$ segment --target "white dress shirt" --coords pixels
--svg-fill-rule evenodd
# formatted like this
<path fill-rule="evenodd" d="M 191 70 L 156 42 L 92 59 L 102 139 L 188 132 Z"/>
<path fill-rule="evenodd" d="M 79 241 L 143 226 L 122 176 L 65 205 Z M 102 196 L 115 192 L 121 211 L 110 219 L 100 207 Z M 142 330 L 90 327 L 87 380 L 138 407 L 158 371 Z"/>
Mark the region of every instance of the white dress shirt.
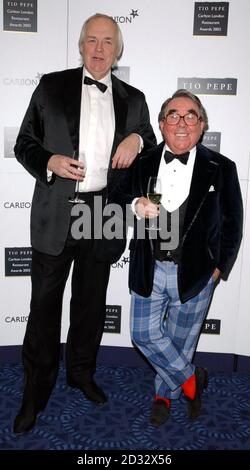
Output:
<path fill-rule="evenodd" d="M 99 81 L 109 86 L 103 94 L 95 85 L 88 85 L 84 84 L 84 75 L 94 78 L 83 68 L 82 92 L 80 118 L 79 141 L 79 159 L 85 164 L 86 172 L 84 180 L 79 185 L 79 190 L 84 192 L 91 191 L 97 191 L 103 189 L 107 184 L 107 174 L 112 146 L 114 137 L 115 125 L 115 117 L 113 103 L 111 75 L 110 71 L 104 78 Z"/>
<path fill-rule="evenodd" d="M 165 150 L 171 151 L 165 143 L 162 154 L 157 177 L 161 180 L 161 192 L 162 194 L 161 203 L 168 212 L 172 212 L 179 208 L 189 195 L 190 188 L 196 154 L 196 147 L 190 150 L 188 161 L 186 165 L 182 163 L 175 158 L 170 163 L 166 164 L 164 157 Z M 136 212 L 136 203 L 139 198 L 137 197 L 131 202 L 131 209 L 138 219 L 140 219 Z"/>
<path fill-rule="evenodd" d="M 79 192 L 97 191 L 103 189 L 107 184 L 107 175 L 112 147 L 114 138 L 115 126 L 115 116 L 113 103 L 111 71 L 99 81 L 108 86 L 107 90 L 103 93 L 94 85 L 88 85 L 84 84 L 84 77 L 88 76 L 93 79 L 90 73 L 83 68 L 82 86 L 79 133 L 79 159 L 84 163 L 85 171 L 85 176 L 83 182 L 79 182 Z M 144 146 L 142 137 L 138 134 L 139 140 L 139 154 Z M 51 181 L 53 172 L 47 169 L 47 181 Z"/>
<path fill-rule="evenodd" d="M 166 150 L 171 151 L 165 143 L 159 168 L 158 175 L 161 181 L 161 188 L 162 194 L 161 203 L 168 212 L 172 212 L 180 207 L 184 201 L 185 201 L 189 194 L 195 159 L 196 153 L 196 147 L 190 150 L 190 152 L 187 164 L 183 164 L 175 158 L 169 163 L 167 165 L 164 159 L 164 154 Z"/>

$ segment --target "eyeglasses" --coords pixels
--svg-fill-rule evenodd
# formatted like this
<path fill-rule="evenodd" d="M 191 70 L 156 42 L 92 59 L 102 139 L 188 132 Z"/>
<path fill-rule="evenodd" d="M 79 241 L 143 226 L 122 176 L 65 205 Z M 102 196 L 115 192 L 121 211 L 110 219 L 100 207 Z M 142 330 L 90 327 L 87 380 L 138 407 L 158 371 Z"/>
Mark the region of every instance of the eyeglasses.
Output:
<path fill-rule="evenodd" d="M 182 116 L 177 113 L 174 112 L 169 114 L 164 118 L 168 125 L 175 125 L 179 124 L 180 120 L 183 118 L 184 121 L 186 125 L 193 126 L 197 125 L 198 121 L 201 120 L 201 117 L 199 117 L 194 113 L 190 112 Z"/>

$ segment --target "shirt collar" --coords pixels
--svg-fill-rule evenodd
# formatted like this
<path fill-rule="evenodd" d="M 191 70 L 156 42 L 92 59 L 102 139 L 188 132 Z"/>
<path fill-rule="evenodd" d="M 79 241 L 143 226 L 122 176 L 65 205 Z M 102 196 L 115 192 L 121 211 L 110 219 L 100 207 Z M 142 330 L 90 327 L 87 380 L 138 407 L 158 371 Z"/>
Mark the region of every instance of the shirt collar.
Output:
<path fill-rule="evenodd" d="M 112 86 L 111 75 L 111 71 L 109 71 L 107 75 L 105 75 L 102 79 L 98 80 L 100 82 L 105 84 L 109 88 L 113 87 Z M 95 79 L 88 71 L 88 70 L 83 67 L 83 79 L 84 81 L 84 77 L 87 76 L 93 79 Z"/>
<path fill-rule="evenodd" d="M 192 161 L 195 158 L 196 154 L 196 150 L 197 150 L 196 146 L 192 148 L 189 152 L 190 152 L 189 157 L 189 158 L 188 162 Z M 163 146 L 162 158 L 164 158 L 164 154 L 166 150 L 170 152 L 174 153 L 168 146 L 165 142 L 164 148 Z"/>

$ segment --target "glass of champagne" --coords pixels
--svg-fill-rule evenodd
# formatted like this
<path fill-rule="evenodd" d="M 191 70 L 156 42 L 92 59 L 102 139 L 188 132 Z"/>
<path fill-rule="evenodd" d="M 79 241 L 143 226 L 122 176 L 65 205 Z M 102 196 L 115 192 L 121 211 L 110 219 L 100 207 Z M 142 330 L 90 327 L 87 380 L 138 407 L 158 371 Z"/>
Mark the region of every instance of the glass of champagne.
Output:
<path fill-rule="evenodd" d="M 79 185 L 80 181 L 78 180 L 76 181 L 75 194 L 73 198 L 69 198 L 69 202 L 72 203 L 85 203 L 85 201 L 79 197 Z M 78 150 L 74 150 L 72 158 L 75 160 L 79 160 L 79 154 Z"/>
<path fill-rule="evenodd" d="M 148 200 L 154 204 L 159 204 L 162 196 L 161 189 L 161 182 L 159 178 L 151 176 L 149 179 L 147 187 L 147 196 Z M 155 223 L 154 219 L 153 219 L 146 228 L 149 230 L 160 230 L 160 227 L 156 224 Z"/>

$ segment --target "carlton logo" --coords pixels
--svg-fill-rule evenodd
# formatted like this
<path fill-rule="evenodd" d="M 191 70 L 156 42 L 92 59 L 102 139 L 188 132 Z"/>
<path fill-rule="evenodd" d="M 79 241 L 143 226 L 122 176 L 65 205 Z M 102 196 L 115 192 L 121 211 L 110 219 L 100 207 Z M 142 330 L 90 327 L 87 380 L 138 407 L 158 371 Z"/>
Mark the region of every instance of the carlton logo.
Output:
<path fill-rule="evenodd" d="M 129 263 L 129 256 L 123 256 L 119 261 L 113 264 L 112 263 L 112 268 L 117 269 L 122 269 L 126 267 Z"/>
<path fill-rule="evenodd" d="M 135 18 L 139 16 L 138 9 L 136 10 L 131 9 L 131 12 L 126 16 L 112 16 L 113 19 L 118 23 L 132 23 L 132 22 Z"/>
<path fill-rule="evenodd" d="M 4 202 L 4 208 L 7 209 L 29 209 L 31 207 L 31 203 L 27 201 L 19 201 L 13 202 L 8 201 Z"/>
<path fill-rule="evenodd" d="M 3 80 L 3 85 L 10 86 L 31 86 L 36 87 L 39 83 L 40 80 L 43 75 L 42 73 L 37 72 L 36 76 L 32 78 L 33 77 L 22 77 L 24 78 L 18 77 L 20 78 L 14 77 L 4 77 Z"/>
<path fill-rule="evenodd" d="M 26 323 L 28 320 L 28 316 L 8 316 L 6 317 L 5 318 L 5 322 L 8 323 Z"/>

